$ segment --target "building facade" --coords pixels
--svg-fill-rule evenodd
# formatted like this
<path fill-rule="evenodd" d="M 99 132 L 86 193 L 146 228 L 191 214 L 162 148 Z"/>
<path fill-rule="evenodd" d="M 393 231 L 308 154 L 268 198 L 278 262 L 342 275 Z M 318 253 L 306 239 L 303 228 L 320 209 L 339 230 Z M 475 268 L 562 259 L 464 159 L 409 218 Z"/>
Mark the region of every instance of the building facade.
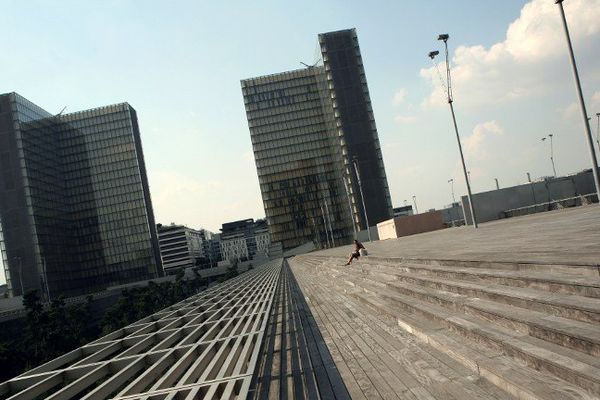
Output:
<path fill-rule="evenodd" d="M 29 290 L 39 290 L 51 299 L 59 295 L 71 296 L 104 289 L 109 286 L 162 276 L 162 268 L 136 113 L 132 107 L 125 103 L 70 114 L 54 116 L 15 93 L 0 95 L 0 251 L 10 295 L 20 295 Z"/>
<path fill-rule="evenodd" d="M 369 94 L 355 29 L 319 35 L 320 60 L 314 65 L 303 69 L 243 80 L 241 84 L 264 207 L 272 242 L 282 242 L 284 250 L 312 241 L 321 247 L 345 244 L 366 226 L 359 184 L 360 177 L 369 224 L 373 225 L 392 216 L 391 201 Z"/>
<path fill-rule="evenodd" d="M 268 257 L 271 243 L 266 220 L 260 220 L 246 219 L 223 224 L 221 229 L 220 240 L 220 247 L 223 260 L 235 260 L 242 261 L 251 260 L 258 256 Z"/>
<path fill-rule="evenodd" d="M 397 207 L 393 208 L 393 217 L 409 216 L 414 214 L 413 213 L 412 205 L 404 205 L 406 206 Z"/>
<path fill-rule="evenodd" d="M 178 270 L 197 266 L 204 267 L 210 263 L 209 237 L 207 239 L 207 232 L 203 230 L 197 230 L 189 228 L 185 226 L 172 224 L 167 226 L 159 224 L 157 227 L 161 257 L 164 270 L 166 274 L 174 273 Z"/>

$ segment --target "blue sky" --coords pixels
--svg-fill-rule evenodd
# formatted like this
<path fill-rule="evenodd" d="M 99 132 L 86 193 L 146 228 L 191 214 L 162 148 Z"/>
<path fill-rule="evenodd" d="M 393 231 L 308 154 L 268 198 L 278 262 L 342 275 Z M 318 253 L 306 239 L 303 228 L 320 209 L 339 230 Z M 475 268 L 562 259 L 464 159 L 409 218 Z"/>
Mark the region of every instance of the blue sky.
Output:
<path fill-rule="evenodd" d="M 440 85 L 425 54 L 440 47 L 436 34 L 448 32 L 455 71 L 455 107 L 475 191 L 492 190 L 496 176 L 502 186 L 522 183 L 527 171 L 536 177 L 552 173 L 547 148 L 539 139 L 552 131 L 555 135 L 558 173 L 574 172 L 589 167 L 581 120 L 574 104 L 576 99 L 557 7 L 552 0 L 516 1 L 270 1 L 32 1 L 0 0 L 0 92 L 15 91 L 53 113 L 67 106 L 67 112 L 127 101 L 137 110 L 157 221 L 217 230 L 224 221 L 264 216 L 239 83 L 240 79 L 298 68 L 314 59 L 317 33 L 353 27 L 357 28 L 394 206 L 417 195 L 420 210 L 443 207 L 451 201 L 448 179 L 455 178 L 457 196 L 465 191 L 448 108 L 437 91 Z M 570 21 L 589 113 L 600 112 L 600 0 L 567 0 L 565 6 Z"/>

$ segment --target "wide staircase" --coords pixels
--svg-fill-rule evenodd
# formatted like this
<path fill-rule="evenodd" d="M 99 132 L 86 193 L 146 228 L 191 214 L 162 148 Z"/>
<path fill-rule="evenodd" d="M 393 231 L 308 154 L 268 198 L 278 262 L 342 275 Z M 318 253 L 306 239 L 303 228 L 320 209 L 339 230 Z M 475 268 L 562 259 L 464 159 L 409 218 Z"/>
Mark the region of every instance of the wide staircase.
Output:
<path fill-rule="evenodd" d="M 470 372 L 471 380 L 482 380 L 492 384 L 508 397 L 523 399 L 600 399 L 600 275 L 598 266 L 577 266 L 516 263 L 380 258 L 371 256 L 363 257 L 349 266 L 344 266 L 345 259 L 320 255 L 305 255 L 290 259 L 290 266 L 310 304 L 316 308 L 320 301 L 315 288 L 342 296 L 351 304 L 359 304 L 370 318 L 387 319 L 421 344 L 447 359 L 460 364 Z M 336 340 L 325 337 L 329 344 Z M 403 337 L 396 336 L 399 344 Z M 474 395 L 475 399 L 486 395 Z"/>

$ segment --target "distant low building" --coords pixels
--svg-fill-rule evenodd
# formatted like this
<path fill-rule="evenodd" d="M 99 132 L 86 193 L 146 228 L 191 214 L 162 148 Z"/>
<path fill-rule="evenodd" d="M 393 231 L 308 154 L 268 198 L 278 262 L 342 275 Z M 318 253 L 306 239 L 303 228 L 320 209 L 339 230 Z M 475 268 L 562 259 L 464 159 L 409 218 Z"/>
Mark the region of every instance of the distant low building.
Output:
<path fill-rule="evenodd" d="M 211 233 L 204 230 L 195 230 L 182 225 L 176 225 L 174 224 L 166 226 L 158 224 L 159 245 L 164 269 L 166 274 L 173 274 L 178 270 L 193 267 L 210 267 L 212 259 L 211 254 Z M 218 260 L 214 260 L 215 265 Z"/>
<path fill-rule="evenodd" d="M 577 173 L 556 177 L 546 177 L 519 185 L 472 194 L 473 204 L 478 224 L 499 219 L 515 216 L 552 210 L 558 208 L 571 207 L 587 203 L 598 202 L 591 168 Z M 466 223 L 472 225 L 472 219 L 467 196 L 462 196 L 461 200 L 465 214 Z"/>
<path fill-rule="evenodd" d="M 405 206 L 397 207 L 393 208 L 393 217 L 409 216 L 414 214 L 413 213 L 412 205 L 409 205 Z"/>
<path fill-rule="evenodd" d="M 446 225 L 451 226 L 459 226 L 464 225 L 464 216 L 462 208 L 461 203 L 455 202 L 442 209 L 442 215 L 443 221 Z"/>
<path fill-rule="evenodd" d="M 253 259 L 258 255 L 268 257 L 271 243 L 266 220 L 260 220 L 246 219 L 223 224 L 221 229 L 220 240 L 221 255 L 223 260 L 233 260 L 244 261 Z"/>

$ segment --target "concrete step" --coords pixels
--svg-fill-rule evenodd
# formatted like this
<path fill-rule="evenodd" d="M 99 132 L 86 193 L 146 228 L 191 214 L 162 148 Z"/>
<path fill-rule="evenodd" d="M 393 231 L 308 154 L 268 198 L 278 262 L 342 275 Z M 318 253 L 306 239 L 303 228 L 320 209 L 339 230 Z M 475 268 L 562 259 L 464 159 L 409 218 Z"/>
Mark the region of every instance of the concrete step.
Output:
<path fill-rule="evenodd" d="M 434 289 L 495 301 L 501 303 L 542 312 L 560 317 L 572 319 L 584 322 L 600 322 L 600 299 L 559 293 L 551 293 L 542 290 L 508 286 L 504 285 L 444 279 L 439 279 L 434 277 L 403 273 L 389 267 L 386 271 L 380 266 L 376 269 L 362 266 L 358 266 L 364 274 L 389 274 L 390 279 Z"/>
<path fill-rule="evenodd" d="M 396 292 L 467 314 L 477 316 L 494 324 L 503 326 L 520 332 L 592 355 L 600 356 L 600 331 L 597 324 L 592 324 L 544 314 L 539 312 L 481 299 L 469 297 L 455 293 L 436 290 L 399 282 L 387 283 L 387 286 Z"/>
<path fill-rule="evenodd" d="M 404 257 L 384 257 L 371 255 L 367 258 L 373 261 L 396 264 L 400 263 L 413 264 L 467 268 L 478 268 L 513 271 L 523 271 L 540 272 L 546 274 L 559 274 L 570 275 L 576 277 L 578 276 L 600 281 L 600 264 L 590 265 L 574 264 L 570 265 L 533 262 L 508 262 L 485 260 L 463 260 L 441 259 L 408 258 Z"/>
<path fill-rule="evenodd" d="M 378 298 L 398 313 L 399 324 L 401 324 L 401 315 L 409 314 L 418 319 L 426 318 L 441 324 L 453 332 L 463 337 L 463 341 L 474 342 L 502 353 L 535 369 L 546 371 L 594 393 L 600 396 L 600 369 L 595 358 L 586 354 L 571 349 L 558 353 L 552 350 L 554 345 L 541 340 L 533 344 L 531 340 L 521 340 L 529 334 L 496 325 L 485 319 L 424 301 L 410 296 L 401 294 L 394 290 L 382 286 L 380 282 L 374 282 L 361 278 L 351 279 L 358 288 L 372 297 Z M 347 293 L 352 296 L 362 296 L 361 291 L 355 289 Z"/>
<path fill-rule="evenodd" d="M 348 284 L 356 283 L 357 276 L 361 279 L 367 279 L 368 284 L 377 286 L 380 288 L 387 287 L 398 293 L 448 308 L 452 310 L 482 318 L 494 324 L 502 326 L 566 347 L 596 356 L 600 356 L 600 330 L 597 323 L 591 323 L 573 320 L 532 310 L 461 294 L 422 286 L 394 280 L 379 280 L 376 274 L 359 275 L 361 270 L 331 267 L 330 271 L 337 271 L 346 275 Z"/>
<path fill-rule="evenodd" d="M 542 290 L 490 284 L 486 282 L 475 282 L 443 279 L 412 273 L 404 273 L 393 267 L 378 265 L 361 265 L 354 266 L 364 274 L 370 274 L 385 282 L 398 281 L 467 296 L 473 298 L 480 298 L 518 307 L 530 309 L 559 317 L 572 319 L 578 321 L 595 323 L 600 322 L 600 299 L 581 296 L 547 292 Z"/>
<path fill-rule="evenodd" d="M 447 328 L 444 323 L 437 323 L 414 314 L 406 314 L 393 305 L 367 292 L 355 292 L 352 296 L 362 303 L 372 307 L 374 311 L 386 314 L 397 319 L 398 326 L 410 333 L 437 350 L 447 355 L 507 392 L 519 399 L 561 400 L 574 399 L 598 399 L 596 395 L 578 385 L 566 381 L 551 373 L 534 369 L 523 365 L 514 359 L 495 349 L 487 347 L 476 341 L 465 341 L 464 337 Z"/>
<path fill-rule="evenodd" d="M 596 298 L 600 298 L 600 282 L 586 277 L 578 277 L 566 274 L 525 271 L 498 270 L 482 268 L 439 266 L 423 264 L 408 264 L 404 263 L 396 264 L 374 262 L 368 257 L 364 257 L 352 264 L 367 268 L 380 269 L 383 273 L 388 271 L 423 275 L 437 278 L 472 282 L 534 289 L 547 292 Z M 322 257 L 321 264 L 341 266 L 346 261 L 338 257 Z M 308 262 L 316 262 L 312 260 Z"/>

